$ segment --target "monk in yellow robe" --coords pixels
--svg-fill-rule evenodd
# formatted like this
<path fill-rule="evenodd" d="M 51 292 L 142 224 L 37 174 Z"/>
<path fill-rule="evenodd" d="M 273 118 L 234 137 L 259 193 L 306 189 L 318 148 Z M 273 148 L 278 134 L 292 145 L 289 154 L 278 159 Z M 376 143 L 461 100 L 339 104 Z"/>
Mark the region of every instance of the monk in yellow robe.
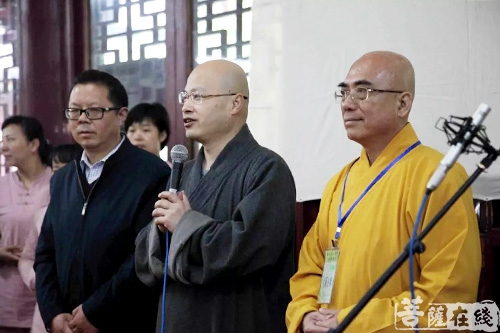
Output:
<path fill-rule="evenodd" d="M 327 332 L 338 325 L 391 264 L 401 253 L 411 237 L 427 183 L 443 157 L 439 152 L 420 143 L 408 119 L 414 97 L 415 79 L 413 67 L 407 57 L 391 52 L 379 51 L 366 54 L 353 64 L 345 80 L 340 85 L 335 97 L 340 100 L 343 118 L 348 137 L 362 145 L 363 149 L 359 158 L 351 162 L 330 180 L 323 194 L 317 219 L 305 238 L 301 249 L 298 269 L 290 284 L 292 300 L 287 309 L 286 320 L 288 332 Z M 427 250 L 413 257 L 415 298 L 420 298 L 418 324 L 420 328 L 428 327 L 428 311 L 431 303 L 472 303 L 476 301 L 481 264 L 481 253 L 478 225 L 473 206 L 472 191 L 468 189 L 423 240 Z M 357 333 L 380 332 L 397 332 L 396 328 L 408 328 L 395 313 L 404 310 L 404 300 L 411 300 L 408 260 L 392 277 L 344 331 Z M 431 193 L 418 230 L 420 232 L 468 178 L 462 166 L 456 164 L 450 170 L 442 183 Z M 325 262 L 325 251 L 332 247 L 332 241 L 337 235 L 339 254 L 330 301 L 319 305 L 318 298 Z"/>

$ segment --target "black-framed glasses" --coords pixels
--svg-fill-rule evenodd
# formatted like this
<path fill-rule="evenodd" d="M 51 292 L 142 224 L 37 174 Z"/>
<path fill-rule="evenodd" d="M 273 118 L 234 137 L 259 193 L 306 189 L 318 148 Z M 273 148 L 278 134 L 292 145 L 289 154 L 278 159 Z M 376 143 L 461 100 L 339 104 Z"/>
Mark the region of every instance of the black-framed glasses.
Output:
<path fill-rule="evenodd" d="M 353 90 L 346 90 L 342 89 L 335 92 L 335 98 L 337 102 L 344 102 L 350 96 L 353 101 L 363 101 L 369 98 L 371 92 L 386 93 L 403 93 L 404 91 L 385 90 L 379 89 L 370 88 L 362 87 L 357 87 Z"/>
<path fill-rule="evenodd" d="M 238 94 L 239 93 L 219 94 L 210 94 L 210 95 L 195 93 L 197 92 L 189 93 L 185 91 L 181 91 L 178 95 L 178 100 L 181 105 L 185 105 L 184 104 L 188 98 L 195 104 L 202 104 L 203 100 L 203 98 L 218 97 L 225 96 L 234 96 Z M 249 98 L 247 96 L 243 96 L 244 100 Z"/>
<path fill-rule="evenodd" d="M 64 111 L 66 118 L 71 120 L 75 120 L 79 119 L 82 113 L 85 113 L 88 119 L 91 120 L 95 120 L 102 119 L 104 115 L 104 112 L 112 111 L 121 109 L 121 107 L 110 107 L 106 108 L 98 107 L 90 107 L 85 109 L 73 108 L 68 108 L 64 109 Z"/>

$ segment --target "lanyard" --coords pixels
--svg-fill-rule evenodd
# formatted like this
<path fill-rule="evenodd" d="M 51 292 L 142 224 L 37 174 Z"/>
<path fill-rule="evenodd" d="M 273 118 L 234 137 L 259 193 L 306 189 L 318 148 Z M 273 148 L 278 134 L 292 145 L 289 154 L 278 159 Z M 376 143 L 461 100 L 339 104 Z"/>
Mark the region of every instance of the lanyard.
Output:
<path fill-rule="evenodd" d="M 346 184 L 350 170 L 357 161 L 357 159 L 352 163 L 348 170 L 344 180 L 338 211 L 338 224 L 335 236 L 337 240 L 340 236 L 341 229 L 345 221 L 350 214 L 358 203 L 379 180 L 398 162 L 417 146 L 421 144 L 421 142 L 417 141 L 409 147 L 392 161 L 389 165 L 384 168 L 380 173 L 367 187 L 358 198 L 352 205 L 342 218 L 342 206 L 344 198 Z"/>

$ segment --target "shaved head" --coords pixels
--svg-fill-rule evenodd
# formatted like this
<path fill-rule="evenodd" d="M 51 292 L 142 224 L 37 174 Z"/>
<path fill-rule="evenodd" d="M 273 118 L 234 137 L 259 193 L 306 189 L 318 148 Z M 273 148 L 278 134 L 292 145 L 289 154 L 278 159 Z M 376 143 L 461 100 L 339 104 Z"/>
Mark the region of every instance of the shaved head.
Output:
<path fill-rule="evenodd" d="M 210 85 L 219 89 L 221 93 L 240 93 L 248 97 L 249 93 L 248 83 L 246 75 L 242 68 L 235 63 L 225 60 L 213 60 L 201 64 L 196 67 L 190 75 L 199 75 L 201 73 L 211 81 Z"/>
<path fill-rule="evenodd" d="M 358 88 L 363 88 L 370 91 L 363 100 L 354 100 L 352 95 L 342 101 L 341 109 L 344 117 L 344 124 L 349 138 L 361 144 L 365 149 L 372 163 L 380 153 L 389 143 L 396 134 L 407 124 L 415 93 L 415 76 L 413 66 L 405 56 L 389 51 L 373 51 L 365 54 L 353 63 L 345 80 L 339 84 L 339 87 L 350 92 Z"/>
<path fill-rule="evenodd" d="M 351 68 L 352 69 L 358 66 L 371 68 L 371 70 L 377 72 L 376 75 L 388 85 L 384 89 L 394 89 L 408 91 L 413 97 L 415 93 L 415 73 L 411 62 L 404 56 L 400 54 L 388 51 L 374 51 L 364 55 L 353 64 Z"/>
<path fill-rule="evenodd" d="M 240 66 L 230 61 L 224 60 L 213 60 L 201 64 L 194 68 L 187 80 L 185 90 L 186 94 L 203 96 L 199 103 L 195 103 L 188 98 L 183 104 L 183 113 L 187 137 L 203 144 L 206 152 L 221 149 L 237 134 L 246 123 L 248 112 L 248 101 L 249 89 L 246 74 Z"/>

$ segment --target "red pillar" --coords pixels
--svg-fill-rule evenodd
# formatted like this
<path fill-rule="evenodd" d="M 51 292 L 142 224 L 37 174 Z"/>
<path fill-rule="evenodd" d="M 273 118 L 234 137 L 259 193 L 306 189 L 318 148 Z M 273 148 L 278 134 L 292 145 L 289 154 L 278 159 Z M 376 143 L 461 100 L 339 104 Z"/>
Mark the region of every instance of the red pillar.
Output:
<path fill-rule="evenodd" d="M 178 103 L 178 92 L 183 91 L 192 66 L 192 26 L 191 1 L 181 0 L 168 0 L 166 4 L 167 23 L 166 30 L 167 55 L 166 60 L 165 104 L 171 121 L 171 134 L 169 140 L 169 148 L 177 144 L 182 144 L 186 146 L 190 153 L 190 158 L 193 158 L 193 142 L 186 138 L 181 108 L 183 107 Z"/>
<path fill-rule="evenodd" d="M 53 145 L 71 142 L 72 138 L 67 132 L 65 119 L 62 110 L 66 106 L 73 79 L 80 72 L 88 67 L 88 26 L 89 28 L 87 1 L 57 0 L 22 0 L 20 8 L 21 61 L 20 66 L 20 89 L 18 114 L 36 117 L 42 124 L 48 138 Z"/>

